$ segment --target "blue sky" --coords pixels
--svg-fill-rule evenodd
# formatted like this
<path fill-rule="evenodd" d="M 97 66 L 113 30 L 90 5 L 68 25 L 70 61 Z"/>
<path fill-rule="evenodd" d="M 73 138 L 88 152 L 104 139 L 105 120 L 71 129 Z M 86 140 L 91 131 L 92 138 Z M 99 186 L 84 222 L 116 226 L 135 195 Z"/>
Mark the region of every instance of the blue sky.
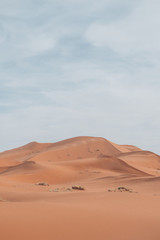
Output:
<path fill-rule="evenodd" d="M 100 136 L 120 144 L 133 144 L 160 154 L 159 144 L 160 140 L 160 113 L 159 109 L 160 97 L 160 34 L 159 30 L 160 24 L 160 0 L 137 0 L 133 1 L 127 0 L 91 0 L 31 0 L 26 1 L 22 0 L 0 0 L 0 134 L 0 151 L 22 145 L 31 141 L 48 142 L 55 142 L 66 138 L 83 135 Z"/>

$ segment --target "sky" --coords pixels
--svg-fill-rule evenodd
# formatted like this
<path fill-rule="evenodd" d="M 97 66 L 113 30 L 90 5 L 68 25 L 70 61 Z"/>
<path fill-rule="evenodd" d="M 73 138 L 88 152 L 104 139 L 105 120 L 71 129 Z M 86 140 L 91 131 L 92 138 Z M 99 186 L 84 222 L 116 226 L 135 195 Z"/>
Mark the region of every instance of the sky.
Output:
<path fill-rule="evenodd" d="M 19 0 L 0 0 L 0 151 L 20 146 L 32 141 L 45 142 L 54 142 L 77 136 L 96 136 L 105 138 L 119 144 L 131 144 L 150 151 L 160 154 L 160 57 L 160 16 L 159 12 L 160 6 L 160 0 L 120 0 Z"/>

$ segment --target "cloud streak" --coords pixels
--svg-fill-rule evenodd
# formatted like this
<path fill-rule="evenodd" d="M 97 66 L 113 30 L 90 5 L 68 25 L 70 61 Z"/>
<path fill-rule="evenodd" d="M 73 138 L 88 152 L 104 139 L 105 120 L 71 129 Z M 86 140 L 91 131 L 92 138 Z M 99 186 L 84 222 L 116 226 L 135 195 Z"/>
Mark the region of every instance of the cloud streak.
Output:
<path fill-rule="evenodd" d="M 153 54 L 151 53 L 157 54 L 160 50 L 160 34 L 158 30 L 158 27 L 160 23 L 159 13 L 158 11 L 160 4 L 158 1 L 153 1 L 153 4 L 150 3 L 150 1 L 140 1 L 140 2 L 131 14 L 124 18 L 116 22 L 106 23 L 94 23 L 90 25 L 86 32 L 86 38 L 93 46 L 100 47 L 109 47 L 114 51 L 120 54 L 124 55 L 135 55 L 139 53 L 146 53 Z"/>

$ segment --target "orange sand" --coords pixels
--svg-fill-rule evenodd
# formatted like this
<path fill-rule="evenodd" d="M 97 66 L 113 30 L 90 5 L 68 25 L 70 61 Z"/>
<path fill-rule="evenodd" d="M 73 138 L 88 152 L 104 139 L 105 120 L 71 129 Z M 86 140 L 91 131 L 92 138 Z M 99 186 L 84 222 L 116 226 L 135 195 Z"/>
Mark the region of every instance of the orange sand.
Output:
<path fill-rule="evenodd" d="M 159 206 L 160 200 L 160 156 L 148 151 L 144 151 L 136 147 L 127 145 L 119 145 L 111 142 L 103 138 L 87 137 L 78 137 L 55 143 L 45 143 L 45 144 L 34 142 L 19 148 L 0 153 L 0 236 L 2 240 L 54 240 L 119 240 L 160 240 L 160 210 Z M 114 192 L 113 190 L 121 186 L 132 189 L 132 192 Z M 70 189 L 74 185 L 80 185 L 86 189 L 83 191 Z M 48 183 L 50 186 L 45 186 L 35 185 L 40 182 Z"/>

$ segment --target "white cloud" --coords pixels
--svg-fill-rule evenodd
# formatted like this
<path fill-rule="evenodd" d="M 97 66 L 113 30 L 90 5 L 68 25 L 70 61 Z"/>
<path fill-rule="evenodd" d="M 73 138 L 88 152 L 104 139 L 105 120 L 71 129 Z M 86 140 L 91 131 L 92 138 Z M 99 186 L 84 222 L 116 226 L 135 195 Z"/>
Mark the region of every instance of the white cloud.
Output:
<path fill-rule="evenodd" d="M 139 53 L 150 53 L 160 51 L 160 32 L 158 31 L 160 23 L 159 13 L 160 3 L 159 1 L 140 1 L 135 10 L 131 14 L 127 16 L 123 19 L 115 22 L 107 23 L 99 23 L 101 22 L 91 24 L 87 30 L 85 36 L 87 41 L 93 45 L 97 47 L 108 47 L 119 54 L 129 55 L 133 55 Z"/>
<path fill-rule="evenodd" d="M 44 34 L 34 35 L 36 36 L 31 35 L 27 36 L 27 40 L 26 38 L 24 42 L 17 47 L 21 48 L 19 49 L 26 53 L 26 55 L 35 55 L 40 54 L 47 51 L 52 49 L 54 48 L 56 43 L 55 39 L 51 37 Z"/>
<path fill-rule="evenodd" d="M 45 142 L 58 140 L 78 135 L 85 135 L 102 136 L 116 142 L 134 144 L 144 148 L 148 148 L 158 152 L 159 148 L 156 143 L 160 141 L 159 126 L 160 116 L 158 110 L 160 81 L 159 56 L 159 26 L 160 22 L 159 11 L 159 2 L 155 0 L 151 1 L 107 0 L 94 1 L 86 0 L 66 0 L 62 1 L 42 0 L 31 1 L 15 0 L 0 1 L 0 49 L 1 53 L 0 60 L 0 128 L 1 136 L 0 143 L 1 149 L 5 149 L 23 144 L 33 140 Z"/>
<path fill-rule="evenodd" d="M 54 35 L 54 33 L 50 33 L 48 30 L 43 27 L 32 27 L 27 26 L 27 24 L 15 21 L 12 23 L 3 23 L 3 29 L 5 29 L 4 37 L 1 41 L 1 49 L 2 47 L 1 56 L 1 60 L 6 61 L 7 61 L 8 59 L 16 61 L 18 60 L 22 61 L 24 57 L 25 58 L 45 53 L 50 50 L 54 49 L 56 45 L 56 38 Z M 6 50 L 7 47 L 7 52 Z"/>

